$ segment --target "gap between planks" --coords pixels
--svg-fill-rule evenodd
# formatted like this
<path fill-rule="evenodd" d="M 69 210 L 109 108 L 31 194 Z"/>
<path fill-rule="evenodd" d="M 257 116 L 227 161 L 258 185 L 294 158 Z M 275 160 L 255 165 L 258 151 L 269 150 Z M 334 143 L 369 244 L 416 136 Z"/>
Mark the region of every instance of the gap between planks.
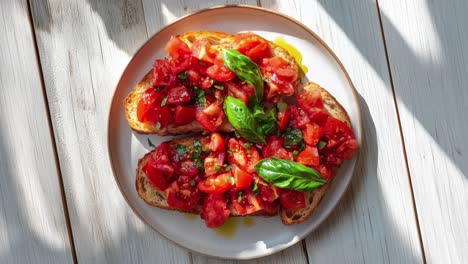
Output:
<path fill-rule="evenodd" d="M 60 189 L 60 191 L 62 202 L 62 206 L 64 213 L 68 236 L 69 238 L 70 248 L 73 260 L 74 263 L 78 263 L 72 229 L 68 209 L 68 205 L 66 200 L 63 180 L 61 170 L 61 168 L 58 156 L 55 134 L 52 123 L 51 118 L 50 110 L 47 98 L 47 94 L 45 86 L 44 76 L 40 58 L 35 29 L 33 25 L 33 19 L 31 5 L 30 0 L 27 0 L 28 19 L 29 25 L 31 29 L 34 48 L 34 51 L 36 55 L 36 66 L 37 64 L 40 79 L 41 87 L 47 115 L 47 120 L 49 131 L 51 138 L 54 160 L 56 167 Z"/>
<path fill-rule="evenodd" d="M 389 59 L 387 46 L 385 37 L 385 33 L 382 21 L 381 12 L 379 5 L 379 1 L 376 0 L 376 9 L 379 21 L 384 49 L 387 66 L 394 104 L 397 116 L 398 125 L 400 134 L 400 138 L 402 143 L 402 147 L 407 175 L 410 185 L 410 189 L 412 200 L 412 204 L 418 232 L 418 237 L 420 244 L 420 249 L 422 253 L 423 261 L 425 263 L 427 263 L 424 248 L 418 214 L 416 208 L 416 204 L 412 181 L 410 172 L 404 136 L 400 118 L 400 114 L 397 102 L 396 92 L 395 91 L 393 79 L 392 72 Z"/>

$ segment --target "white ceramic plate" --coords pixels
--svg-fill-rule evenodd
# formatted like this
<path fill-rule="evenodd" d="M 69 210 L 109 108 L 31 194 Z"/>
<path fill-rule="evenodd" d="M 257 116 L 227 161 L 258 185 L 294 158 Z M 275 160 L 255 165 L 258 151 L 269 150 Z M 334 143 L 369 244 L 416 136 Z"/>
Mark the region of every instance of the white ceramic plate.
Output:
<path fill-rule="evenodd" d="M 171 35 L 177 35 L 189 30 L 214 30 L 232 33 L 243 31 L 252 31 L 271 41 L 282 35 L 287 42 L 296 47 L 303 55 L 303 63 L 309 70 L 306 77 L 329 90 L 347 110 L 353 124 L 357 139 L 361 142 L 361 121 L 358 103 L 354 88 L 344 68 L 336 57 L 323 41 L 303 25 L 293 19 L 266 9 L 244 6 L 228 6 L 207 9 L 183 18 L 166 27 L 149 39 L 135 55 L 126 68 L 116 89 L 109 114 L 108 139 L 109 153 L 116 180 L 124 196 L 135 213 L 151 227 L 165 237 L 184 248 L 204 254 L 221 258 L 244 259 L 259 257 L 277 252 L 298 242 L 318 226 L 328 216 L 344 193 L 351 179 L 356 162 L 356 158 L 343 164 L 329 190 L 315 213 L 306 221 L 298 225 L 290 226 L 283 225 L 278 217 L 266 218 L 250 218 L 248 225 L 242 217 L 235 220 L 235 228 L 230 236 L 221 235 L 215 230 L 206 228 L 203 220 L 190 218 L 177 212 L 167 211 L 147 205 L 138 197 L 134 184 L 137 161 L 146 153 L 151 150 L 147 142 L 148 137 L 156 145 L 171 138 L 152 135 L 140 135 L 132 131 L 125 120 L 123 104 L 124 98 L 151 68 L 155 59 L 166 57 L 164 47 Z"/>

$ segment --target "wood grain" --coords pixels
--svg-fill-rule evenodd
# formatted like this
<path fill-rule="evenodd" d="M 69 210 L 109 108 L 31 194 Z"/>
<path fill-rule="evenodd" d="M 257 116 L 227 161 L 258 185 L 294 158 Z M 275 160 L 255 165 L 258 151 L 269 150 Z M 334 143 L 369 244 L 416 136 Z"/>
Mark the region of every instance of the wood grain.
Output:
<path fill-rule="evenodd" d="M 398 105 L 410 172 L 426 258 L 429 263 L 466 263 L 468 256 L 468 227 L 465 222 L 468 217 L 468 142 L 465 138 L 468 134 L 468 74 L 468 53 L 466 49 L 468 45 L 468 18 L 466 14 L 468 2 L 463 0 L 446 2 L 438 1 L 379 1 L 383 27 L 387 44 L 389 61 Z"/>
<path fill-rule="evenodd" d="M 26 1 L 2 1 L 0 5 L 0 191 L 0 263 L 69 263 L 73 261 L 62 202 L 62 197 L 47 113 L 34 44 L 33 35 Z"/>
<path fill-rule="evenodd" d="M 84 263 L 141 263 L 146 262 L 171 263 L 190 263 L 190 254 L 171 244 L 151 230 L 135 216 L 120 193 L 113 177 L 107 153 L 106 135 L 107 117 L 111 98 L 120 75 L 133 53 L 148 39 L 141 2 L 125 1 L 71 1 L 31 1 L 34 25 L 37 37 L 41 62 L 43 69 L 47 94 L 68 204 L 78 261 Z"/>
<path fill-rule="evenodd" d="M 359 93 L 364 126 L 364 135 L 365 141 L 361 147 L 361 163 L 355 174 L 350 188 L 339 205 L 324 224 L 306 239 L 309 261 L 313 263 L 417 263 L 423 260 L 409 182 L 400 137 L 397 115 L 392 94 L 377 10 L 375 2 L 357 1 L 271 1 L 261 0 L 262 6 L 276 9 L 301 21 L 321 36 L 337 54 L 348 71 Z"/>

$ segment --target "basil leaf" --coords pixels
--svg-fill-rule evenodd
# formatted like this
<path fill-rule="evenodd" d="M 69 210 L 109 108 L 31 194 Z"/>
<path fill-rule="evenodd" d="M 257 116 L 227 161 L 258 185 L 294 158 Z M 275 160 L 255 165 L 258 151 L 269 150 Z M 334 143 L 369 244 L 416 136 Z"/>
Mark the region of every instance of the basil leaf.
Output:
<path fill-rule="evenodd" d="M 287 147 L 291 147 L 300 143 L 303 139 L 302 131 L 298 129 L 287 129 L 285 134 L 284 137 L 284 146 Z"/>
<path fill-rule="evenodd" d="M 326 148 L 327 142 L 321 140 L 317 143 L 317 147 L 319 151 L 320 150 L 324 148 L 325 146 Z"/>
<path fill-rule="evenodd" d="M 187 80 L 188 78 L 186 71 L 184 71 L 182 72 L 177 75 L 178 79 L 183 80 Z"/>
<path fill-rule="evenodd" d="M 205 106 L 207 102 L 205 95 L 205 91 L 201 89 L 200 88 L 195 86 L 194 89 L 196 95 L 195 96 L 195 101 L 198 105 L 203 106 Z"/>
<path fill-rule="evenodd" d="M 260 161 L 255 165 L 255 169 L 260 176 L 266 181 L 278 187 L 305 192 L 324 185 L 328 182 L 320 176 L 321 175 L 315 170 L 299 163 L 272 157 Z"/>
<path fill-rule="evenodd" d="M 181 144 L 177 145 L 177 151 L 178 155 L 182 155 L 188 152 L 187 148 L 183 145 L 179 145 Z"/>
<path fill-rule="evenodd" d="M 253 114 L 255 119 L 258 123 L 264 135 L 268 135 L 271 134 L 276 131 L 277 125 L 278 124 L 276 116 L 277 112 L 275 108 L 271 108 L 268 112 L 265 113 L 265 112 L 261 106 L 255 104 L 254 108 L 254 112 Z"/>
<path fill-rule="evenodd" d="M 148 144 L 149 146 L 155 148 L 156 147 L 149 138 L 147 138 Z"/>
<path fill-rule="evenodd" d="M 223 52 L 224 64 L 240 78 L 243 81 L 247 82 L 253 85 L 255 89 L 256 102 L 260 102 L 263 97 L 264 86 L 264 82 L 258 66 L 255 62 L 254 62 L 248 57 L 242 54 L 236 50 L 228 49 Z"/>
<path fill-rule="evenodd" d="M 265 136 L 260 130 L 259 132 L 259 126 L 254 117 L 248 108 L 245 103 L 240 100 L 230 96 L 228 96 L 224 101 L 224 110 L 229 121 L 231 125 L 235 128 L 236 132 L 248 141 L 252 142 L 261 143 L 266 143 Z"/>

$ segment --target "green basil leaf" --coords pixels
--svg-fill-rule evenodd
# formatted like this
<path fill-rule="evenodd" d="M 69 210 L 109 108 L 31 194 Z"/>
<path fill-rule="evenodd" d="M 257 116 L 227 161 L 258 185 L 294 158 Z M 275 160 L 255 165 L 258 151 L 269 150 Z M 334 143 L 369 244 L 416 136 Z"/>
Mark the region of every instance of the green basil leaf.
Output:
<path fill-rule="evenodd" d="M 186 80 L 188 79 L 186 71 L 184 71 L 182 72 L 177 75 L 178 79 L 182 80 Z"/>
<path fill-rule="evenodd" d="M 302 131 L 298 129 L 287 129 L 284 135 L 284 146 L 287 147 L 291 147 L 300 143 L 303 139 Z"/>
<path fill-rule="evenodd" d="M 183 145 L 179 145 L 181 144 L 177 145 L 177 151 L 178 155 L 182 155 L 188 152 L 187 148 Z"/>
<path fill-rule="evenodd" d="M 278 158 L 271 157 L 260 161 L 255 165 L 255 169 L 260 176 L 266 181 L 278 187 L 305 192 L 324 185 L 328 182 L 320 176 L 321 175 L 315 170 L 299 163 L 287 160 L 278 159 Z"/>
<path fill-rule="evenodd" d="M 278 123 L 277 118 L 276 119 L 277 112 L 276 108 L 272 108 L 265 113 L 264 109 L 260 106 L 259 105 L 255 105 L 253 114 L 255 119 L 260 126 L 261 129 L 264 135 L 268 135 L 273 133 L 276 131 Z"/>
<path fill-rule="evenodd" d="M 147 138 L 148 144 L 149 146 L 155 148 L 156 147 L 149 138 Z"/>
<path fill-rule="evenodd" d="M 248 57 L 242 54 L 236 50 L 228 49 L 223 52 L 224 64 L 240 78 L 243 81 L 247 82 L 253 85 L 255 89 L 256 102 L 260 102 L 263 97 L 264 86 L 264 82 L 258 66 L 255 62 L 254 62 Z"/>
<path fill-rule="evenodd" d="M 321 140 L 317 143 L 317 147 L 319 151 L 320 150 L 324 148 L 327 144 L 327 142 Z"/>
<path fill-rule="evenodd" d="M 203 106 L 205 106 L 207 102 L 206 99 L 205 95 L 205 91 L 201 89 L 200 88 L 195 86 L 194 89 L 196 95 L 195 96 L 195 101 L 198 105 Z"/>
<path fill-rule="evenodd" d="M 228 119 L 230 123 L 235 129 L 237 133 L 248 141 L 252 142 L 261 143 L 266 143 L 265 136 L 260 130 L 259 132 L 259 126 L 256 121 L 254 117 L 248 108 L 245 103 L 240 100 L 230 96 L 228 96 L 224 101 L 224 110 Z"/>

